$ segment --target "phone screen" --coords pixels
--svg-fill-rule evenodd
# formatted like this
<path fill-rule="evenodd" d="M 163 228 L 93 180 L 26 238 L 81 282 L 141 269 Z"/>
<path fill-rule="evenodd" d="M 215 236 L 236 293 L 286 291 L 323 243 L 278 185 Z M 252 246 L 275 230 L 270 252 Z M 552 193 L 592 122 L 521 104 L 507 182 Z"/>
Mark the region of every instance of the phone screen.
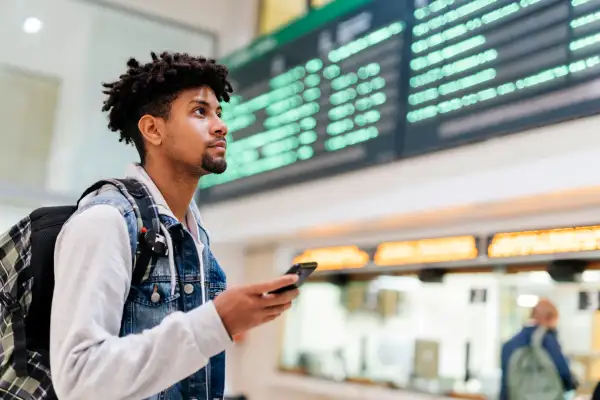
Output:
<path fill-rule="evenodd" d="M 295 284 L 281 288 L 270 293 L 276 294 L 281 293 L 286 291 L 294 289 L 299 288 L 318 267 L 318 262 L 308 262 L 295 264 L 283 275 L 293 274 L 298 275 L 299 279 Z"/>

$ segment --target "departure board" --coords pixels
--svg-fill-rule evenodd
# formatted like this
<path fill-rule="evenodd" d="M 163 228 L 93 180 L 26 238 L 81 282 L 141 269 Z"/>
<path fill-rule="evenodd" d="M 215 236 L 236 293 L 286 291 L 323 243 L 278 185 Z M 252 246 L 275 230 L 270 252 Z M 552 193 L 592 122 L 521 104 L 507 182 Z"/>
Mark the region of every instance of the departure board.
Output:
<path fill-rule="evenodd" d="M 257 41 L 245 51 L 228 60 L 235 92 L 230 104 L 224 104 L 224 118 L 229 126 L 228 169 L 224 174 L 203 177 L 200 184 L 200 203 L 223 200 L 320 178 L 460 145 L 589 115 L 600 113 L 600 0 L 336 0 L 276 34 Z"/>
<path fill-rule="evenodd" d="M 237 66 L 229 68 L 235 92 L 230 102 L 223 104 L 223 117 L 229 128 L 227 157 L 229 169 L 223 174 L 204 177 L 200 183 L 201 203 L 231 198 L 292 183 L 296 183 L 395 159 L 398 134 L 404 128 L 405 98 L 402 75 L 405 55 L 405 43 L 410 32 L 405 21 L 413 12 L 404 1 L 377 0 L 360 5 L 350 12 L 332 19 L 300 37 Z M 359 2 L 348 0 L 346 4 Z"/>
<path fill-rule="evenodd" d="M 439 149 L 462 143 L 525 129 L 598 112 L 600 92 L 600 0 L 441 0 L 427 1 L 417 0 L 413 17 L 409 87 L 404 145 L 400 156 L 407 156 Z"/>

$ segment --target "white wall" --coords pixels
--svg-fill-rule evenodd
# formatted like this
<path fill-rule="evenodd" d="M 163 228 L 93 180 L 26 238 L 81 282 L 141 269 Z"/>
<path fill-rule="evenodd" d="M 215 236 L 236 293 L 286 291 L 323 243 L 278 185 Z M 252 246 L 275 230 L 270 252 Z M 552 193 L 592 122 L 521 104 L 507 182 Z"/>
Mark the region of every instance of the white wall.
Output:
<path fill-rule="evenodd" d="M 5 64 L 54 77 L 61 81 L 61 91 L 56 116 L 51 156 L 48 167 L 47 188 L 51 191 L 78 192 L 91 181 L 106 175 L 121 175 L 125 164 L 138 159 L 134 148 L 127 148 L 117 141 L 117 134 L 107 131 L 105 115 L 100 111 L 102 105 L 101 82 L 115 79 L 123 72 L 127 58 L 133 56 L 148 60 L 150 50 L 185 51 L 214 57 L 221 48 L 228 50 L 247 43 L 254 36 L 257 1 L 177 1 L 173 2 L 153 1 L 119 0 L 120 7 L 98 6 L 99 0 L 5 0 L 0 3 L 0 64 Z M 25 34 L 22 29 L 23 20 L 33 16 L 43 21 L 43 29 L 35 35 Z M 139 8 L 146 13 L 177 21 L 180 25 L 170 24 L 164 21 L 152 21 L 126 10 Z"/>
<path fill-rule="evenodd" d="M 83 126 L 83 106 L 81 90 L 84 85 L 87 55 L 91 49 L 86 46 L 89 40 L 91 17 L 80 4 L 60 0 L 55 2 L 31 1 L 23 2 L 13 0 L 0 2 L 0 46 L 3 50 L 0 54 L 0 63 L 54 77 L 62 82 L 55 122 L 55 139 L 69 138 L 76 130 L 81 135 L 84 131 L 79 127 L 70 131 L 70 126 Z M 22 24 L 27 17 L 36 17 L 45 22 L 42 31 L 34 35 L 27 35 L 22 30 Z M 66 159 L 70 151 L 69 146 L 62 146 L 55 153 L 53 158 Z M 50 169 L 50 179 L 54 175 L 58 171 Z"/>
<path fill-rule="evenodd" d="M 24 217 L 32 211 L 32 209 L 27 207 L 3 206 L 0 209 L 0 235 L 9 229 L 13 225 L 20 221 Z"/>
<path fill-rule="evenodd" d="M 0 119 L 3 123 L 1 135 L 2 141 L 0 148 L 0 181 L 29 186 L 43 186 L 45 182 L 56 108 L 60 89 L 60 81 L 43 76 L 4 66 L 0 64 Z"/>
<path fill-rule="evenodd" d="M 589 188 L 600 186 L 600 175 L 596 173 L 600 168 L 600 137 L 597 133 L 600 117 L 596 116 L 534 130 L 481 143 L 410 159 L 396 163 L 257 195 L 239 200 L 205 206 L 204 215 L 216 241 L 229 242 L 259 241 L 265 238 L 280 240 L 292 237 L 321 237 L 363 233 L 398 228 L 414 231 L 427 226 L 435 227 L 464 224 L 474 216 L 483 219 L 505 219 L 523 214 L 547 211 L 555 212 L 575 209 L 585 202 L 598 204 Z"/>
<path fill-rule="evenodd" d="M 103 1 L 112 3 L 173 19 L 214 32 L 218 37 L 219 44 L 215 55 L 220 56 L 225 55 L 249 43 L 257 31 L 257 27 L 259 7 L 259 0 L 220 0 L 216 1 L 204 0 L 176 0 L 172 1 L 158 0 L 90 0 L 94 1 Z"/>

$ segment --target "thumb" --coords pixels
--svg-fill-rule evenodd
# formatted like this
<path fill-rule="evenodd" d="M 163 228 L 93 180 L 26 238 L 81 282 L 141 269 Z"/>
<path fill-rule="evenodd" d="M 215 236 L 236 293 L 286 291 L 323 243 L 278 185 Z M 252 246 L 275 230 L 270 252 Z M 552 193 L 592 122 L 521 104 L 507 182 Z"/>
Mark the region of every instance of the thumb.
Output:
<path fill-rule="evenodd" d="M 291 285 L 295 284 L 298 280 L 298 276 L 294 274 L 295 275 L 285 275 L 270 281 L 252 285 L 249 288 L 250 293 L 257 294 L 262 294 L 274 291 L 281 288 Z"/>

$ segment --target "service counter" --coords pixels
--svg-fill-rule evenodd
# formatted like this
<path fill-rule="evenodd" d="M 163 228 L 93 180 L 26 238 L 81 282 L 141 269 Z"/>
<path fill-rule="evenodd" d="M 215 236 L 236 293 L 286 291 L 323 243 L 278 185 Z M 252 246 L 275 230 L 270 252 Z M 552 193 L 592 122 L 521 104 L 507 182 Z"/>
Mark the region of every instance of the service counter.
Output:
<path fill-rule="evenodd" d="M 581 382 L 580 394 L 589 393 L 600 378 L 600 265 L 600 225 L 533 230 L 525 232 L 503 232 L 480 236 L 472 235 L 356 245 L 348 244 L 324 248 L 299 249 L 294 262 L 317 261 L 320 267 L 302 290 L 299 298 L 285 318 L 279 354 L 279 373 L 271 385 L 299 392 L 308 391 L 325 399 L 418 399 L 455 398 L 492 400 L 498 397 L 500 377 L 500 350 L 503 342 L 519 331 L 539 298 L 550 298 L 560 311 L 559 339 L 573 371 Z"/>

